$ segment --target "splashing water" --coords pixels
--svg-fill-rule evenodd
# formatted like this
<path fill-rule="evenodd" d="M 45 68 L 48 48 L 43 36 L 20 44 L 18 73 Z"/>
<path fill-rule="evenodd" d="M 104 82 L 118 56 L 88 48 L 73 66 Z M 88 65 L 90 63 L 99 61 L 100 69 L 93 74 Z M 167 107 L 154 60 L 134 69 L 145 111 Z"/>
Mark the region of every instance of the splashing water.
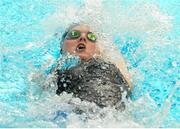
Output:
<path fill-rule="evenodd" d="M 152 2 L 142 1 L 115 0 L 111 1 L 107 0 L 79 0 L 75 1 L 71 0 L 57 0 L 49 1 L 37 0 L 22 2 L 9 2 L 5 0 L 1 0 L 0 3 L 0 67 L 0 127 L 180 127 L 180 106 L 179 101 L 180 87 L 179 75 L 180 63 L 180 39 L 178 35 L 180 32 L 178 23 L 180 19 L 179 8 L 180 3 L 176 0 L 170 2 L 166 0 L 161 2 L 151 1 Z M 74 57 L 68 56 L 71 62 L 65 62 L 58 59 L 62 59 L 59 51 L 61 46 L 60 41 L 61 36 L 67 27 L 74 22 L 82 22 L 88 24 L 98 35 L 98 45 L 103 48 L 104 57 L 116 61 L 122 59 L 119 55 L 121 52 L 127 63 L 128 68 L 132 76 L 132 80 L 134 87 L 131 100 L 127 102 L 127 109 L 123 112 L 117 111 L 110 107 L 99 109 L 94 103 L 82 102 L 78 98 L 73 98 L 71 94 L 63 94 L 59 96 L 55 95 L 56 85 L 53 85 L 53 77 L 47 74 L 48 70 L 55 66 L 60 62 L 60 66 L 72 64 Z M 77 107 L 86 112 L 82 114 L 77 114 L 74 112 Z"/>

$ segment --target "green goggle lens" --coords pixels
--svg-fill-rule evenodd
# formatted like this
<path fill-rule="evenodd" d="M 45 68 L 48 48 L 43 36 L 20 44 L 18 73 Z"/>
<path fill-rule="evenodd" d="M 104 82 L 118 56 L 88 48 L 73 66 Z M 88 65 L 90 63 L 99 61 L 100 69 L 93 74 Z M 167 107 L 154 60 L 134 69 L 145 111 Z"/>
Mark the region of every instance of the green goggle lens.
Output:
<path fill-rule="evenodd" d="M 87 38 L 92 41 L 95 42 L 97 38 L 96 35 L 91 32 L 90 31 L 87 35 Z"/>
<path fill-rule="evenodd" d="M 68 36 L 71 38 L 76 38 L 80 37 L 81 33 L 78 31 L 71 31 Z"/>

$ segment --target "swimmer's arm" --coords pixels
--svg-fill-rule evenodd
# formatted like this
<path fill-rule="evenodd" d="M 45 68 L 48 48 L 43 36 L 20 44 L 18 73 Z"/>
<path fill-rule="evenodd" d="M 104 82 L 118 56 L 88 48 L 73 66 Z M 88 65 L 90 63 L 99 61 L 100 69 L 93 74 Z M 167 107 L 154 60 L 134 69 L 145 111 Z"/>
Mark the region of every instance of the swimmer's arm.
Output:
<path fill-rule="evenodd" d="M 120 55 L 121 56 L 119 62 L 115 63 L 117 64 L 117 66 L 123 75 L 129 85 L 131 89 L 133 88 L 132 84 L 130 80 L 131 77 L 129 72 L 128 72 L 126 64 L 124 58 Z"/>

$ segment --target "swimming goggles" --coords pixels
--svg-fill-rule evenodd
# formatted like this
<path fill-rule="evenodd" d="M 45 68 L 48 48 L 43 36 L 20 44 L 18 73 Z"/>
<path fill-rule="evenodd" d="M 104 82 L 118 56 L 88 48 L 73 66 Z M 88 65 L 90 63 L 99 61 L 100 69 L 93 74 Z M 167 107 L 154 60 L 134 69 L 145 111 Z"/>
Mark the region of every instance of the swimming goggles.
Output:
<path fill-rule="evenodd" d="M 77 39 L 81 36 L 81 32 L 77 30 L 72 30 L 68 32 L 66 38 L 67 39 Z M 96 42 L 97 38 L 97 37 L 94 33 L 90 32 L 89 31 L 86 35 L 88 40 L 90 40 L 92 42 Z"/>

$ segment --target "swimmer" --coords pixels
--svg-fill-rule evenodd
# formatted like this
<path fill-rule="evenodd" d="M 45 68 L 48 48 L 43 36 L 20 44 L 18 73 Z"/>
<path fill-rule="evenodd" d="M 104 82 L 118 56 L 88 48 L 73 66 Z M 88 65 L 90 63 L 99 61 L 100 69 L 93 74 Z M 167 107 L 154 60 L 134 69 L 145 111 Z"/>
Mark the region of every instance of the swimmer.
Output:
<path fill-rule="evenodd" d="M 76 24 L 71 26 L 70 26 L 64 34 L 62 38 L 62 53 L 66 52 L 76 56 L 80 57 L 81 61 L 78 65 L 68 69 L 64 70 L 57 70 L 57 81 L 58 89 L 56 90 L 56 94 L 60 95 L 62 92 L 73 93 L 74 96 L 86 101 L 93 102 L 100 107 L 115 106 L 117 109 L 120 104 L 122 107 L 121 99 L 122 101 L 122 94 L 125 93 L 127 99 L 131 92 L 131 85 L 128 74 L 125 64 L 124 60 L 119 61 L 119 64 L 117 65 L 110 61 L 104 61 L 101 57 L 101 50 L 99 46 L 98 48 L 97 41 L 98 43 L 98 38 L 94 32 L 92 32 L 89 26 L 84 24 Z"/>

